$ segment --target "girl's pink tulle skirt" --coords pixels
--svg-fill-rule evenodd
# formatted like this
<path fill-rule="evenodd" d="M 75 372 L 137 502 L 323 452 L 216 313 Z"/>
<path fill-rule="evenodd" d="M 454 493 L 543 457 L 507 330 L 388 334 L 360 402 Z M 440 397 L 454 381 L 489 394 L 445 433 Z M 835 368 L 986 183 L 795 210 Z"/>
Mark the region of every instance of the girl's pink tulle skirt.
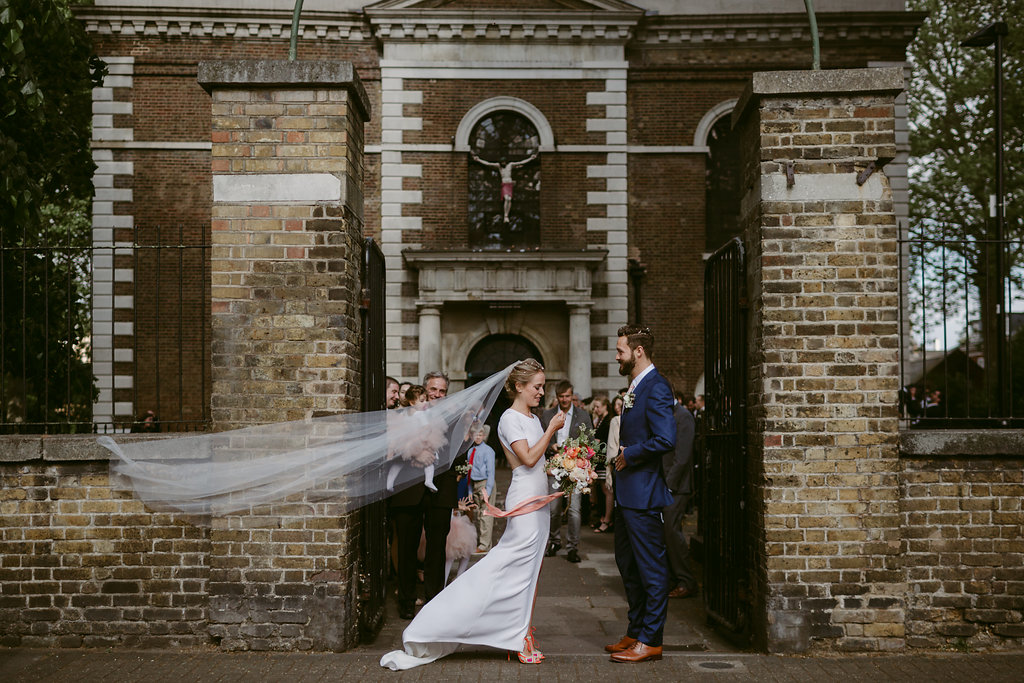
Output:
<path fill-rule="evenodd" d="M 451 526 L 446 543 L 446 559 L 458 559 L 470 557 L 477 547 L 477 533 L 474 525 L 466 515 L 453 515 Z"/>

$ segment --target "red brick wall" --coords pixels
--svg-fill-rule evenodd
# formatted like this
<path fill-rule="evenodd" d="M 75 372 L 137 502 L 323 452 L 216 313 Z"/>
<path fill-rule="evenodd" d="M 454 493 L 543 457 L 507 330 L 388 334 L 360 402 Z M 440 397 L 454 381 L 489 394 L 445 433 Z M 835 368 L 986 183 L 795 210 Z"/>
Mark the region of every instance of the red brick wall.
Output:
<path fill-rule="evenodd" d="M 654 331 L 656 342 L 654 358 L 660 372 L 667 376 L 677 390 L 692 392 L 703 370 L 703 267 L 702 254 L 704 223 L 704 158 L 700 155 L 644 155 L 631 155 L 629 162 L 630 255 L 639 259 L 648 269 L 641 285 L 640 319 Z"/>

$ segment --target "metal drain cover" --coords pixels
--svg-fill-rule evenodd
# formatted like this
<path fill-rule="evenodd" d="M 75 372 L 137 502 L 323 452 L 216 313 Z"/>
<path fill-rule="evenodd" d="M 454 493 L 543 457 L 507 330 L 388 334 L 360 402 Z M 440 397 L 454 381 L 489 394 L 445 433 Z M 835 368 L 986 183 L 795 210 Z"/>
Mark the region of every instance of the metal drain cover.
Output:
<path fill-rule="evenodd" d="M 706 660 L 702 661 L 694 661 L 690 662 L 691 669 L 701 672 L 715 671 L 716 672 L 741 673 L 746 673 L 746 668 L 742 663 L 735 661 L 711 660 Z"/>

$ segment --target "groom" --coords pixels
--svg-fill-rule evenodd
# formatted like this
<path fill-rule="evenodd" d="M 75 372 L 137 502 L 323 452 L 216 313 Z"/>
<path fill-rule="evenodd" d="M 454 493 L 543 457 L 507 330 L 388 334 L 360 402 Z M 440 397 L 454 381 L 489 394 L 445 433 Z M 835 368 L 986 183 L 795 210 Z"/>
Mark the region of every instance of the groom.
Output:
<path fill-rule="evenodd" d="M 673 412 L 674 398 L 670 385 L 657 371 L 651 361 L 654 340 L 649 328 L 627 325 L 619 328 L 616 353 L 620 373 L 632 380 L 625 398 L 620 424 L 620 450 L 614 457 L 615 527 L 615 558 L 626 590 L 629 623 L 626 634 L 619 642 L 605 647 L 615 662 L 637 662 L 661 659 L 662 641 L 667 612 L 669 572 L 662 516 L 662 509 L 673 501 L 662 472 L 662 458 L 665 453 L 673 450 L 676 442 L 676 426 Z"/>

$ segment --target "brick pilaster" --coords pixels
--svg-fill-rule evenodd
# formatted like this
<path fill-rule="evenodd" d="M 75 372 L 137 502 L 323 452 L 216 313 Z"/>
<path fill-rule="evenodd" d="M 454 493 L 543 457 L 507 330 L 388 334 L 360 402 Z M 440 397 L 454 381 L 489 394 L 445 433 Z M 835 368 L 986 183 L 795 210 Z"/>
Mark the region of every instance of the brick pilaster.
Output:
<path fill-rule="evenodd" d="M 748 248 L 752 313 L 751 358 L 752 453 L 760 471 L 758 554 L 763 569 L 757 589 L 763 631 L 771 651 L 803 651 L 818 643 L 856 650 L 894 650 L 904 646 L 905 579 L 901 563 L 897 405 L 898 377 L 898 291 L 897 225 L 884 163 L 895 156 L 893 99 L 903 86 L 899 68 L 809 72 L 757 73 L 735 116 L 745 149 L 754 151 L 743 166 L 748 194 L 743 203 Z M 877 169 L 869 176 L 861 173 L 873 162 Z"/>
<path fill-rule="evenodd" d="M 212 214 L 212 418 L 217 429 L 308 418 L 358 409 L 360 396 L 360 288 L 364 125 L 368 111 L 366 95 L 349 62 L 262 62 L 201 63 L 198 79 L 212 96 L 213 209 Z M 210 539 L 209 630 L 224 649 L 337 650 L 351 646 L 358 637 L 357 578 L 359 560 L 352 533 L 355 513 L 344 514 L 337 502 L 309 502 L 300 494 L 278 504 L 212 519 Z"/>

